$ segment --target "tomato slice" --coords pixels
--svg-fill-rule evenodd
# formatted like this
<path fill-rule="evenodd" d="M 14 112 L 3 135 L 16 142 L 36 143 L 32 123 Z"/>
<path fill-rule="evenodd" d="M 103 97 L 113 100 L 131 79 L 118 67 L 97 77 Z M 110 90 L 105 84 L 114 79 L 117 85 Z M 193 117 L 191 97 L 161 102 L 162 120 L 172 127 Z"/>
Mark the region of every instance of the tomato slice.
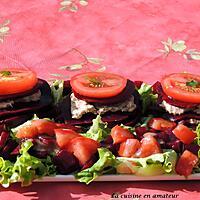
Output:
<path fill-rule="evenodd" d="M 176 123 L 174 122 L 172 122 L 168 120 L 166 120 L 162 118 L 153 118 L 149 121 L 148 125 L 150 125 L 148 126 L 156 130 L 162 131 L 170 128 L 174 128 L 176 125 Z"/>
<path fill-rule="evenodd" d="M 120 126 L 117 125 L 111 129 L 111 136 L 113 140 L 113 143 L 116 144 L 124 142 L 128 139 L 134 139 L 134 137 L 132 133 L 126 129 L 125 129 Z"/>
<path fill-rule="evenodd" d="M 192 173 L 193 167 L 197 164 L 198 160 L 198 157 L 194 154 L 187 150 L 186 149 L 180 157 L 178 161 L 176 166 L 176 170 L 177 174 L 186 176 L 186 177 L 190 175 Z"/>
<path fill-rule="evenodd" d="M 187 73 L 175 73 L 164 77 L 161 81 L 161 84 L 164 91 L 167 95 L 177 100 L 179 100 L 185 102 L 196 103 L 200 103 L 200 75 L 196 75 Z"/>
<path fill-rule="evenodd" d="M 196 136 L 196 134 L 186 126 L 182 124 L 178 124 L 180 125 L 176 125 L 178 126 L 174 129 L 173 130 L 174 135 L 179 139 L 185 144 L 189 144 L 193 142 Z"/>
<path fill-rule="evenodd" d="M 114 74 L 110 73 L 98 72 L 87 72 L 89 73 L 84 73 L 76 75 L 72 77 L 70 83 L 73 90 L 77 93 L 83 96 L 97 98 L 106 98 L 115 96 L 122 92 L 124 88 L 125 88 L 127 83 L 127 79 L 119 75 Z"/>
<path fill-rule="evenodd" d="M 0 95 L 3 95 L 14 94 L 26 91 L 31 89 L 37 84 L 38 80 L 36 75 L 33 71 L 22 69 L 11 69 L 7 68 L 2 70 L 0 70 Z"/>

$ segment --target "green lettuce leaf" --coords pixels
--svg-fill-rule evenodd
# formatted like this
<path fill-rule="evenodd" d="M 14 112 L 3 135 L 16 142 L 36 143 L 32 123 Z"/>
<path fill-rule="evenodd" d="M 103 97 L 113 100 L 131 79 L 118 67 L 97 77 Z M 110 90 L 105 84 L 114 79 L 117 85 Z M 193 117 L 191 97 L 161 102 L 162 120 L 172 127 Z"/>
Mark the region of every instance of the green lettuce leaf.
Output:
<path fill-rule="evenodd" d="M 76 174 L 75 173 L 75 178 L 79 181 L 88 184 L 98 177 L 99 176 L 105 174 L 107 174 L 111 172 L 115 171 L 116 160 L 115 157 L 108 149 L 104 148 L 99 148 L 98 150 L 99 156 L 99 160 L 91 167 L 81 171 Z"/>
<path fill-rule="evenodd" d="M 17 182 L 21 182 L 22 187 L 23 186 L 27 186 L 31 184 L 34 179 L 37 179 L 42 177 L 45 176 L 55 175 L 56 171 L 50 157 L 47 157 L 47 159 L 40 159 L 30 155 L 28 151 L 32 146 L 33 145 L 31 141 L 28 140 L 23 143 L 22 143 L 20 151 L 20 156 L 18 156 L 16 161 L 15 163 L 11 163 L 11 162 L 0 157 L 0 182 L 2 186 L 7 187 L 12 183 Z"/>
<path fill-rule="evenodd" d="M 103 140 L 110 134 L 110 130 L 107 126 L 107 123 L 105 123 L 101 120 L 101 116 L 99 114 L 94 120 L 93 118 L 93 123 L 89 130 L 84 134 L 83 135 L 88 138 L 90 138 L 94 140 L 99 141 L 99 142 Z"/>
<path fill-rule="evenodd" d="M 119 173 L 123 173 L 124 168 L 125 169 L 127 170 L 124 173 L 129 172 L 139 176 L 151 176 L 158 175 L 166 173 L 173 173 L 174 171 L 177 158 L 177 155 L 175 151 L 173 150 L 169 150 L 164 153 L 153 154 L 153 155 L 143 158 L 134 158 L 118 157 L 116 158 L 118 162 L 117 171 Z"/>
<path fill-rule="evenodd" d="M 62 80 L 55 80 L 51 85 L 51 92 L 53 97 L 54 103 L 55 104 L 59 103 L 63 98 L 64 85 L 64 81 Z"/>
<path fill-rule="evenodd" d="M 153 94 L 151 85 L 144 83 L 143 83 L 140 88 L 137 89 L 140 95 L 142 103 L 142 112 L 145 113 L 145 112 L 148 108 L 150 106 L 155 104 L 158 97 L 157 94 Z"/>

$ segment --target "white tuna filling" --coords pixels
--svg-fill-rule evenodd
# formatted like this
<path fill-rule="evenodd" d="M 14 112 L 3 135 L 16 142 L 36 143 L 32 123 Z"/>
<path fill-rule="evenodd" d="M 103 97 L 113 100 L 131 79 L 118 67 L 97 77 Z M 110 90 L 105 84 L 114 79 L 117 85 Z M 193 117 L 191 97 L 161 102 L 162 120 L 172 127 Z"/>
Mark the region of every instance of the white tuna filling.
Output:
<path fill-rule="evenodd" d="M 161 101 L 163 102 L 159 105 L 162 107 L 168 112 L 171 114 L 178 115 L 182 114 L 190 109 L 186 109 L 175 106 L 169 104 L 165 101 Z"/>
<path fill-rule="evenodd" d="M 3 102 L 0 102 L 0 109 L 9 108 L 7 107 L 12 107 L 15 102 L 31 102 L 38 101 L 40 99 L 41 95 L 40 89 L 39 91 L 29 96 L 23 97 L 15 100 L 11 100 Z"/>
<path fill-rule="evenodd" d="M 128 99 L 121 103 L 118 103 L 111 106 L 103 106 L 105 105 L 99 106 L 101 105 L 95 106 L 91 104 L 90 104 L 83 100 L 81 100 L 75 97 L 76 96 L 72 93 L 70 97 L 71 97 L 71 110 L 72 118 L 79 119 L 85 114 L 88 113 L 99 114 L 103 114 L 109 111 L 112 112 L 122 111 L 123 112 L 131 112 L 135 110 L 136 106 L 136 105 L 134 102 L 134 96 L 132 96 Z"/>

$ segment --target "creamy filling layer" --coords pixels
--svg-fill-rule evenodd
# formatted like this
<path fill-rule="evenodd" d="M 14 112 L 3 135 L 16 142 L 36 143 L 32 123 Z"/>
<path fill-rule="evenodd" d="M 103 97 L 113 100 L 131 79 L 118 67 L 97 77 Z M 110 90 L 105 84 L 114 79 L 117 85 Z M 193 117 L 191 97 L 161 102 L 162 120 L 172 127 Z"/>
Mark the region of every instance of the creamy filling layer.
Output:
<path fill-rule="evenodd" d="M 103 114 L 110 111 L 111 112 L 115 112 L 119 111 L 124 112 L 131 112 L 135 110 L 136 109 L 136 105 L 134 102 L 134 96 L 132 96 L 128 99 L 120 103 L 113 104 L 112 106 L 90 104 L 83 100 L 81 100 L 75 97 L 76 96 L 72 93 L 70 97 L 71 99 L 71 110 L 72 118 L 79 119 L 85 114 L 88 113 L 99 114 Z"/>
<path fill-rule="evenodd" d="M 0 109 L 4 109 L 6 108 L 13 107 L 14 104 L 18 102 L 19 104 L 19 102 L 21 103 L 25 102 L 23 103 L 27 102 L 25 103 L 30 102 L 35 102 L 40 100 L 41 94 L 40 90 L 37 91 L 37 92 L 31 95 L 23 97 L 18 99 L 10 100 L 2 102 L 0 102 Z"/>
<path fill-rule="evenodd" d="M 161 101 L 163 102 L 159 105 L 164 108 L 168 113 L 176 115 L 180 115 L 188 111 L 192 111 L 196 113 L 196 114 L 200 114 L 200 105 L 195 108 L 182 108 L 168 104 L 166 101 Z"/>

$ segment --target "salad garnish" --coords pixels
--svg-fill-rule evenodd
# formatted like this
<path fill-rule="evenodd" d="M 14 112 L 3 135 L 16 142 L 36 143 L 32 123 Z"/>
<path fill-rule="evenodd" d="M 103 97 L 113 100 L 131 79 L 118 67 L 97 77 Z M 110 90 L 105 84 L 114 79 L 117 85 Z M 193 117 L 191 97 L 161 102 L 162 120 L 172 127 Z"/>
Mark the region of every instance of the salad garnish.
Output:
<path fill-rule="evenodd" d="M 9 71 L 0 71 L 0 73 L 2 77 L 6 77 L 11 75 L 13 74 Z"/>

